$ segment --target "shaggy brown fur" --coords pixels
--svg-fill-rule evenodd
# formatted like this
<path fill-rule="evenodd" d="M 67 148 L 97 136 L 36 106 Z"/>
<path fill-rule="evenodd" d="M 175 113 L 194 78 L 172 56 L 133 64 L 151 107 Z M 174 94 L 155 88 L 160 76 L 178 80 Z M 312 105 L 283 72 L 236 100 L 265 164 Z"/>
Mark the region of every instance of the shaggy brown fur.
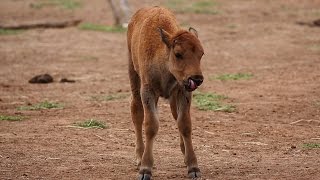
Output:
<path fill-rule="evenodd" d="M 185 159 L 189 176 L 192 178 L 200 177 L 200 171 L 198 167 L 196 156 L 193 149 L 191 135 L 191 121 L 190 114 L 191 92 L 201 85 L 203 78 L 200 66 L 200 61 L 204 53 L 204 51 L 198 38 L 196 30 L 190 27 L 189 31 L 180 29 L 174 15 L 169 10 L 160 7 L 142 8 L 134 14 L 129 24 L 127 38 L 129 54 L 129 74 L 132 93 L 131 112 L 133 122 L 135 126 L 136 142 L 136 154 L 139 167 L 140 165 L 139 179 L 147 180 L 151 178 L 151 171 L 153 164 L 153 155 L 152 150 L 155 137 L 158 131 L 159 125 L 157 110 L 157 103 L 160 96 L 169 99 L 172 113 L 174 118 L 177 122 L 180 134 L 180 146 Z M 142 135 L 142 131 L 143 121 L 146 137 L 144 146 Z"/>

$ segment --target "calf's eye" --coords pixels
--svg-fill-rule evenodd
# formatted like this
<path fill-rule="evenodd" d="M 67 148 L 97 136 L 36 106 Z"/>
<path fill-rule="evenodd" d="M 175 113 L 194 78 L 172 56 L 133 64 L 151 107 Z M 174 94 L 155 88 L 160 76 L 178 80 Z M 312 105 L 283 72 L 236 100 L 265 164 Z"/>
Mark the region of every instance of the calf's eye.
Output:
<path fill-rule="evenodd" d="M 175 54 L 175 55 L 177 59 L 182 59 L 183 58 L 182 54 L 178 53 Z"/>

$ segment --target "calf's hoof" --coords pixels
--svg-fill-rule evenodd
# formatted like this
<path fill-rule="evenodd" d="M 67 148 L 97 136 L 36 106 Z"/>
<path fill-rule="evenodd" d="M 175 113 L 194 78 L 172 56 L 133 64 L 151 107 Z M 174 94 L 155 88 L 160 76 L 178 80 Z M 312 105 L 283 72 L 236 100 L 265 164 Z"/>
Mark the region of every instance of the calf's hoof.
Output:
<path fill-rule="evenodd" d="M 151 172 L 150 170 L 149 170 L 140 170 L 139 173 L 138 180 L 151 180 L 151 175 L 152 177 Z"/>
<path fill-rule="evenodd" d="M 190 168 L 192 169 L 188 170 L 188 177 L 192 179 L 200 179 L 201 177 L 201 173 L 199 168 L 193 167 L 195 168 Z"/>
<path fill-rule="evenodd" d="M 138 180 L 151 180 L 151 174 L 139 174 Z"/>

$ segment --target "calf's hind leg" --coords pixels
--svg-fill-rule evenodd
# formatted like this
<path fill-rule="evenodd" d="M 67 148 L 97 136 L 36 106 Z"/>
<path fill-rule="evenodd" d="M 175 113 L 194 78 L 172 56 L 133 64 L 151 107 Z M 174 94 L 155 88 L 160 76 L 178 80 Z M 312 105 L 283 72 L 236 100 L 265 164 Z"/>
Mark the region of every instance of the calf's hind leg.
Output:
<path fill-rule="evenodd" d="M 142 157 L 144 150 L 144 146 L 142 134 L 142 128 L 144 116 L 143 108 L 141 100 L 140 91 L 140 80 L 139 76 L 134 69 L 132 63 L 129 63 L 129 73 L 131 89 L 132 93 L 131 106 L 131 115 L 135 130 L 135 134 L 136 140 L 135 145 L 135 149 L 138 167 L 140 166 Z"/>

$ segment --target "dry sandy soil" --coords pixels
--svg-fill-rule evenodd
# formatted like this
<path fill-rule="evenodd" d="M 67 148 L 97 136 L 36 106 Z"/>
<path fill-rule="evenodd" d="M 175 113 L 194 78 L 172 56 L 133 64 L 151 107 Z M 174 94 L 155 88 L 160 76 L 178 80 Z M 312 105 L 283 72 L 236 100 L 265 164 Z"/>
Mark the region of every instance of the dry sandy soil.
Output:
<path fill-rule="evenodd" d="M 193 105 L 192 109 L 194 146 L 204 179 L 318 179 L 320 175 L 320 148 L 305 148 L 306 143 L 320 143 L 320 27 L 308 26 L 312 21 L 320 18 L 320 1 L 316 0 L 242 0 L 216 0 L 218 14 L 176 13 L 180 23 L 197 28 L 205 50 L 202 66 L 206 80 L 200 88 L 201 92 L 214 92 L 230 97 L 224 102 L 235 105 L 237 110 L 231 113 L 199 110 Z M 134 133 L 129 110 L 130 97 L 108 101 L 92 99 L 112 94 L 129 94 L 130 90 L 127 69 L 126 33 L 111 33 L 81 30 L 75 26 L 61 29 L 36 29 L 28 30 L 16 35 L 0 35 L 0 115 L 23 115 L 25 120 L 13 122 L 0 121 L 0 179 L 135 179 L 137 174 L 134 153 Z M 40 9 L 31 8 L 30 4 L 40 2 L 35 0 L 1 0 L 0 9 L 0 24 L 17 23 L 42 20 L 62 20 L 68 18 L 80 18 L 85 22 L 113 24 L 112 14 L 105 0 L 82 1 L 83 7 L 72 10 L 51 6 Z M 179 147 L 178 131 L 166 101 L 161 99 L 159 108 L 160 128 L 154 148 L 155 160 L 154 179 L 186 179 L 186 170 Z M 64 104 L 64 109 L 36 110 L 18 110 L 17 107 L 38 103 L 46 100 Z M 73 123 L 93 118 L 106 122 L 108 129 L 85 129 L 72 127 Z M 223 81 L 209 78 L 221 74 L 239 72 L 251 73 L 255 76 L 249 80 Z M 48 84 L 29 84 L 27 80 L 40 73 L 52 74 L 56 82 Z M 158 4 L 151 1 L 130 1 L 133 12 L 142 6 Z M 76 83 L 58 83 L 60 79 L 65 77 L 76 80 Z"/>

